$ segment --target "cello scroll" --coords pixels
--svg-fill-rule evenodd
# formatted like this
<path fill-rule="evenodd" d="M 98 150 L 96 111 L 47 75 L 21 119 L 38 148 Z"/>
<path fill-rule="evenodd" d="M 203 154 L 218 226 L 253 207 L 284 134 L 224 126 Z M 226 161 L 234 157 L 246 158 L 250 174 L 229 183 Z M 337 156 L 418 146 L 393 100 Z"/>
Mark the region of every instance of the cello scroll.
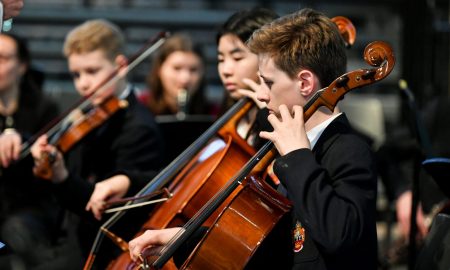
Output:
<path fill-rule="evenodd" d="M 342 99 L 346 93 L 354 89 L 360 88 L 377 82 L 383 79 L 389 75 L 393 69 L 395 64 L 395 58 L 392 49 L 389 44 L 381 41 L 376 41 L 367 45 L 365 49 L 364 56 L 365 62 L 374 67 L 375 68 L 367 69 L 361 69 L 349 72 L 334 80 L 329 86 L 318 91 L 316 93 L 309 101 L 304 108 L 308 108 L 305 112 L 305 119 L 309 118 L 319 106 L 324 106 L 333 111 L 338 101 Z M 320 102 L 316 102 L 316 99 L 320 99 Z"/>
<path fill-rule="evenodd" d="M 336 25 L 337 26 L 340 33 L 344 40 L 346 47 L 349 48 L 354 44 L 356 37 L 356 29 L 352 23 L 347 17 L 341 16 L 336 16 L 331 19 Z"/>

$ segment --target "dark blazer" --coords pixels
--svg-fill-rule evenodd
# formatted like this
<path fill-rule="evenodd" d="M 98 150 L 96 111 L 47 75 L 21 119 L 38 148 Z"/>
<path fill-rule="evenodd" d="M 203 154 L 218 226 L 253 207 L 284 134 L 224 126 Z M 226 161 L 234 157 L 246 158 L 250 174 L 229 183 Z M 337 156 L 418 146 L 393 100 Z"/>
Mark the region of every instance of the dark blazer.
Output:
<path fill-rule="evenodd" d="M 377 269 L 377 241 L 375 224 L 377 182 L 374 161 L 369 146 L 353 133 L 345 115 L 340 115 L 325 129 L 312 151 L 308 149 L 299 149 L 276 159 L 273 169 L 287 191 L 287 196 L 293 203 L 293 225 L 298 220 L 305 230 L 303 248 L 293 255 L 292 269 Z"/>

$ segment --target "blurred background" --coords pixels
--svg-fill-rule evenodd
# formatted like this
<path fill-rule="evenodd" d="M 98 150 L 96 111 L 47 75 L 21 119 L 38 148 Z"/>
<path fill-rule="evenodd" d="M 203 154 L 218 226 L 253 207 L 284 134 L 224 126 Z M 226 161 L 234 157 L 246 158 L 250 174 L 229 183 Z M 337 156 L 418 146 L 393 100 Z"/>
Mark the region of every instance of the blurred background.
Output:
<path fill-rule="evenodd" d="M 319 10 L 331 17 L 341 15 L 350 18 L 358 31 L 354 47 L 348 51 L 349 58 L 348 71 L 368 67 L 363 60 L 363 49 L 370 41 L 383 40 L 392 45 L 397 59 L 396 66 L 392 74 L 384 81 L 372 87 L 358 91 L 375 95 L 383 100 L 388 121 L 395 121 L 395 98 L 398 79 L 405 78 L 420 102 L 436 94 L 449 91 L 449 82 L 448 69 L 450 48 L 449 43 L 449 0 L 379 0 L 375 1 L 337 0 L 231 0 L 224 1 L 210 0 L 28 0 L 20 16 L 14 19 L 12 32 L 28 38 L 35 64 L 39 68 L 46 74 L 45 89 L 64 103 L 70 102 L 74 91 L 62 52 L 62 42 L 68 30 L 87 19 L 98 18 L 106 18 L 116 23 L 124 30 L 128 43 L 127 51 L 131 57 L 149 39 L 160 31 L 183 31 L 191 34 L 203 45 L 208 63 L 207 73 L 210 99 L 220 99 L 222 91 L 216 68 L 216 52 L 215 35 L 217 27 L 232 13 L 237 10 L 258 6 L 268 7 L 283 15 L 305 7 L 311 7 Z M 148 60 L 131 73 L 131 81 L 141 85 L 149 66 Z"/>
<path fill-rule="evenodd" d="M 435 96 L 449 96 L 450 24 L 450 9 L 449 0 L 338 0 L 228 0 L 224 1 L 212 0 L 28 0 L 20 15 L 14 19 L 12 32 L 28 39 L 35 67 L 41 70 L 45 75 L 44 90 L 58 100 L 63 108 L 72 105 L 78 98 L 73 86 L 62 51 L 64 37 L 70 29 L 88 19 L 103 18 L 110 20 L 120 26 L 126 35 L 127 43 L 127 55 L 132 56 L 150 39 L 161 31 L 186 32 L 193 36 L 203 47 L 207 62 L 207 73 L 208 96 L 211 100 L 219 103 L 224 92 L 217 73 L 216 46 L 216 30 L 235 11 L 256 6 L 271 8 L 279 14 L 284 15 L 305 7 L 310 7 L 321 11 L 330 17 L 345 16 L 352 21 L 357 31 L 355 44 L 348 52 L 348 71 L 369 67 L 363 60 L 364 47 L 372 41 L 380 40 L 388 43 L 393 47 L 396 58 L 396 65 L 391 75 L 379 83 L 357 90 L 346 96 L 341 104 L 354 125 L 370 137 L 374 142 L 375 149 L 384 142 L 390 131 L 403 122 L 401 112 L 402 102 L 398 83 L 400 79 L 405 79 L 416 98 L 419 108 Z M 380 223 L 379 230 L 380 243 L 391 242 L 392 234 L 390 224 L 392 214 L 391 207 L 384 199 L 382 190 L 380 190 L 379 207 L 380 221 L 387 221 L 388 225 Z M 137 85 L 144 87 L 144 79 L 149 69 L 150 60 L 146 60 L 131 73 L 130 80 Z"/>

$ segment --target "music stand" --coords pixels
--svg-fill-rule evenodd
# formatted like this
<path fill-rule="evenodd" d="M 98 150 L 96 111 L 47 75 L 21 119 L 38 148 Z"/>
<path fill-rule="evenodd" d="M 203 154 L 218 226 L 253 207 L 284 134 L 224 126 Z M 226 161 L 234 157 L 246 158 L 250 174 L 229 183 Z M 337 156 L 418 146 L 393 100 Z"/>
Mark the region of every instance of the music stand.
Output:
<path fill-rule="evenodd" d="M 161 129 L 165 143 L 166 153 L 166 161 L 170 162 L 173 160 L 188 147 L 211 126 L 215 119 L 215 117 L 208 115 L 185 115 L 181 117 L 174 115 L 160 115 L 155 117 Z"/>
<path fill-rule="evenodd" d="M 422 165 L 427 173 L 431 176 L 440 188 L 445 195 L 450 198 L 450 158 L 429 158 L 422 162 Z"/>

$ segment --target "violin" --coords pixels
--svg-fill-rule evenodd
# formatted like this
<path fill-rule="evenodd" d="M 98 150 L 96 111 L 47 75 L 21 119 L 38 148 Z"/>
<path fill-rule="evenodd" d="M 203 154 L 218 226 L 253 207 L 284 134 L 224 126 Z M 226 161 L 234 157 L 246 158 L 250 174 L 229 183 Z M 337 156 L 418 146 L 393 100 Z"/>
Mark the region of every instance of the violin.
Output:
<path fill-rule="evenodd" d="M 53 121 L 41 131 L 28 141 L 22 145 L 20 159 L 29 154 L 31 146 L 40 135 L 47 134 L 49 138 L 49 144 L 56 146 L 63 154 L 69 150 L 94 129 L 100 126 L 118 111 L 127 107 L 127 102 L 113 95 L 106 98 L 99 104 L 93 104 L 92 101 L 95 97 L 108 89 L 118 80 L 123 77 L 151 53 L 155 51 L 165 40 L 167 33 L 161 33 L 150 43 L 151 45 L 143 48 L 136 56 L 132 57 L 130 62 L 121 63 L 118 67 L 97 86 L 94 89 L 90 95 L 84 97 L 61 116 Z M 35 162 L 35 166 L 32 171 L 37 177 L 48 180 L 53 176 L 51 166 L 55 159 L 55 153 L 43 153 L 40 158 Z"/>
<path fill-rule="evenodd" d="M 268 142 L 257 152 L 235 176 L 200 210 L 166 246 L 160 247 L 157 251 L 150 249 L 144 251 L 143 260 L 139 265 L 145 269 L 162 269 L 175 252 L 218 208 L 224 201 L 232 199 L 199 243 L 180 269 L 243 269 L 270 233 L 292 208 L 291 202 L 258 177 L 266 166 L 274 159 L 276 152 L 272 142 Z M 318 91 L 304 106 L 304 117 L 305 123 L 318 108 L 325 107 L 333 111 L 338 101 L 342 99 L 347 92 L 380 81 L 389 75 L 393 69 L 395 60 L 391 47 L 386 43 L 378 41 L 369 44 L 365 49 L 364 58 L 367 63 L 375 68 L 358 70 L 347 73 L 334 80 L 329 86 Z"/>
<path fill-rule="evenodd" d="M 137 194 L 136 198 L 107 221 L 98 233 L 90 254 L 84 268 L 86 270 L 91 268 L 96 255 L 99 249 L 99 245 L 105 234 L 120 247 L 121 239 L 111 233 L 106 234 L 105 230 L 110 229 L 125 212 L 121 210 L 129 209 L 137 205 L 143 205 L 142 197 L 166 186 L 170 183 L 168 189 L 171 195 L 167 197 L 163 204 L 156 206 L 150 214 L 148 219 L 141 227 L 138 235 L 149 229 L 160 229 L 183 224 L 193 217 L 213 195 L 218 193 L 227 181 L 255 154 L 256 150 L 237 134 L 236 130 L 240 119 L 248 113 L 253 107 L 252 103 L 247 99 L 243 99 L 238 102 L 218 120 L 198 139 Z M 130 260 L 129 253 L 125 250 L 116 260 L 111 262 L 108 269 L 116 269 L 133 268 L 135 263 Z M 210 215 L 206 222 L 208 226 L 216 219 L 220 211 Z M 355 31 L 346 35 L 350 38 L 346 43 L 351 45 L 354 41 Z M 342 18 L 338 20 L 340 24 L 351 23 L 348 19 Z"/>

